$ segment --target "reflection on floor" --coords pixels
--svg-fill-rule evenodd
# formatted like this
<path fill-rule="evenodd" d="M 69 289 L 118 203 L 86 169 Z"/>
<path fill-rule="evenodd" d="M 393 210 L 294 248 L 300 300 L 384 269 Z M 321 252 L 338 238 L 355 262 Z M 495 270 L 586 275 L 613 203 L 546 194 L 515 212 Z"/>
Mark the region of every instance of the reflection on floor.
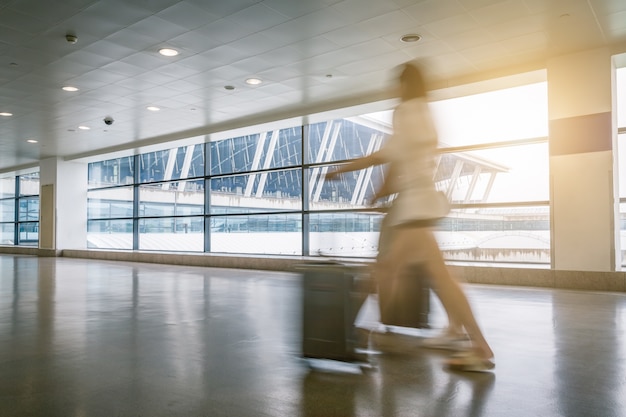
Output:
<path fill-rule="evenodd" d="M 352 365 L 323 362 L 310 363 L 300 358 L 300 287 L 298 274 L 3 255 L 0 259 L 0 416 L 86 416 L 127 417 L 149 416 L 499 416 L 626 416 L 626 293 L 592 293 L 468 285 L 469 298 L 497 355 L 495 372 L 478 374 L 451 373 L 442 367 L 445 355 L 418 347 L 421 339 L 435 330 L 415 332 L 396 353 L 375 354 L 376 369 L 365 373 Z M 444 324 L 440 308 L 435 304 L 431 320 L 435 328 Z M 375 308 L 369 308 L 360 319 L 367 321 Z"/>

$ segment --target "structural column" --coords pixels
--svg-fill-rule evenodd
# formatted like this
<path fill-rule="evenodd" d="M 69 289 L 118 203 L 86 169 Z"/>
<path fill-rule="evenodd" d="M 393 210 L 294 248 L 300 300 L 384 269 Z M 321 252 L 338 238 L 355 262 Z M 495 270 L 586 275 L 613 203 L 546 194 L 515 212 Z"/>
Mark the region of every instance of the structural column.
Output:
<path fill-rule="evenodd" d="M 615 271 L 620 260 L 618 209 L 619 205 L 617 175 L 613 168 L 617 150 L 613 95 L 614 68 L 611 55 L 607 49 L 596 49 L 554 58 L 548 62 L 549 128 L 550 168 L 551 179 L 552 267 L 557 270 L 602 271 Z"/>
<path fill-rule="evenodd" d="M 58 250 L 69 249 L 85 249 L 87 245 L 87 191 L 88 179 L 86 163 L 68 162 L 58 158 L 50 158 L 40 161 L 40 234 L 39 245 L 40 249 Z"/>

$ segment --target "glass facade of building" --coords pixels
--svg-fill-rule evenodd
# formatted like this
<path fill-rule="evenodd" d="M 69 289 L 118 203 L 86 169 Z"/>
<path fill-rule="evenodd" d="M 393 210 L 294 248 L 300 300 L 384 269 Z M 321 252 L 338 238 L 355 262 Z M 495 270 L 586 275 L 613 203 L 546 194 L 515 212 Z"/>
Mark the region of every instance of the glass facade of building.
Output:
<path fill-rule="evenodd" d="M 299 126 L 293 126 L 128 157 L 97 162 L 89 164 L 88 244 L 91 248 L 286 255 L 316 255 L 366 257 L 375 256 L 382 213 L 370 205 L 372 196 L 384 179 L 384 167 L 376 167 L 342 175 L 337 181 L 326 181 L 325 174 L 333 166 L 378 150 L 392 132 L 391 110 Z M 550 244 L 547 127 L 547 112 L 536 109 L 546 105 L 546 84 L 542 83 L 495 93 L 498 100 L 485 100 L 485 95 L 433 103 L 433 111 L 437 120 L 455 120 L 450 111 L 490 112 L 489 106 L 502 107 L 503 93 L 512 104 L 521 95 L 533 95 L 532 112 L 524 112 L 516 105 L 518 124 L 536 128 L 489 139 L 482 119 L 475 117 L 480 123 L 466 127 L 468 136 L 485 135 L 489 140 L 482 142 L 472 140 L 464 144 L 453 127 L 442 127 L 441 143 L 444 148 L 438 161 L 435 179 L 439 188 L 446 192 L 454 207 L 449 217 L 441 222 L 437 235 L 448 259 L 458 260 L 549 263 Z"/>

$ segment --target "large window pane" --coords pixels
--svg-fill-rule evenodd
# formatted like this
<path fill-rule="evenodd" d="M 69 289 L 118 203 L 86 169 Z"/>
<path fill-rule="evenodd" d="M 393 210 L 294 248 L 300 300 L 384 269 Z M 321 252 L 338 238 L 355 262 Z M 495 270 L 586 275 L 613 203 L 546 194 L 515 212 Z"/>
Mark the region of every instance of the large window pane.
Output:
<path fill-rule="evenodd" d="M 140 168 L 139 166 L 140 183 L 165 181 L 201 177 L 204 175 L 204 145 L 198 144 L 142 154 L 139 157 Z"/>
<path fill-rule="evenodd" d="M 0 178 L 0 198 L 10 198 L 15 197 L 16 190 L 15 181 L 15 176 L 4 177 Z"/>
<path fill-rule="evenodd" d="M 431 106 L 437 129 L 441 146 L 463 146 L 538 137 L 544 137 L 548 135 L 547 82 L 534 84 L 451 99 L 432 102 Z"/>
<path fill-rule="evenodd" d="M 300 214 L 266 214 L 264 215 L 237 215 L 212 217 L 210 221 L 211 233 L 211 251 L 226 253 L 266 254 L 302 255 L 302 223 Z"/>
<path fill-rule="evenodd" d="M 40 182 L 39 177 L 39 171 L 34 173 L 26 174 L 19 176 L 19 187 L 21 196 L 39 195 L 40 190 L 39 189 Z"/>
<path fill-rule="evenodd" d="M 437 229 L 436 236 L 446 260 L 465 261 L 525 263 L 550 263 L 550 212 L 548 206 L 538 206 L 520 207 L 510 206 L 503 207 L 463 209 L 453 210 L 448 217 L 440 222 Z"/>
<path fill-rule="evenodd" d="M 302 209 L 302 193 L 301 170 L 297 169 L 291 170 L 264 172 L 215 178 L 211 179 L 211 214 L 264 212 L 271 211 L 290 211 Z"/>
<path fill-rule="evenodd" d="M 92 190 L 88 191 L 88 219 L 133 217 L 133 187 L 119 187 L 99 190 Z"/>
<path fill-rule="evenodd" d="M 330 210 L 363 208 L 368 207 L 371 203 L 375 192 L 381 185 L 383 181 L 384 175 L 383 167 L 379 166 L 373 167 L 363 170 L 345 173 L 340 175 L 331 181 L 325 180 L 325 175 L 329 169 L 334 169 L 334 167 L 325 166 L 308 169 L 309 201 L 309 210 Z"/>
<path fill-rule="evenodd" d="M 390 123 L 384 122 L 374 115 L 366 115 L 352 118 L 335 120 L 308 125 L 308 162 L 313 164 L 352 159 L 371 153 L 378 149 L 391 131 Z"/>
<path fill-rule="evenodd" d="M 215 175 L 294 166 L 302 163 L 302 127 L 294 127 L 245 136 L 210 142 L 211 160 L 211 167 L 210 174 Z"/>
<path fill-rule="evenodd" d="M 15 222 L 15 199 L 6 199 L 4 200 L 0 200 L 0 222 Z"/>
<path fill-rule="evenodd" d="M 37 221 L 39 218 L 39 197 L 30 197 L 26 198 L 19 198 L 19 210 L 18 221 Z"/>
<path fill-rule="evenodd" d="M 439 163 L 435 178 L 440 189 L 446 190 L 454 203 L 491 203 L 535 201 L 547 201 L 549 197 L 549 165 L 548 142 L 534 144 L 488 149 L 466 152 L 443 154 Z"/>
<path fill-rule="evenodd" d="M 179 181 L 148 185 L 141 185 L 139 191 L 139 216 L 145 217 L 162 216 L 195 215 L 204 213 L 204 180 L 198 180 L 196 181 Z"/>
<path fill-rule="evenodd" d="M 309 215 L 310 245 L 310 255 L 362 257 L 373 257 L 377 255 L 380 226 L 383 214 L 379 213 L 317 213 Z"/>
<path fill-rule="evenodd" d="M 132 184 L 134 180 L 134 156 L 128 156 L 109 160 L 90 163 L 88 165 L 88 182 L 89 188 L 95 188 L 119 185 Z"/>
<path fill-rule="evenodd" d="M 188 217 L 184 218 L 175 218 L 141 219 L 139 222 L 139 250 L 152 250 L 175 251 L 196 252 L 204 250 L 204 221 L 203 217 Z"/>
<path fill-rule="evenodd" d="M 19 223 L 19 244 L 27 246 L 34 246 L 38 245 L 38 237 L 39 222 L 30 222 L 26 223 Z"/>
<path fill-rule="evenodd" d="M 126 220 L 89 220 L 87 223 L 87 236 L 88 248 L 99 249 L 120 249 L 133 250 L 133 222 L 130 218 Z"/>
<path fill-rule="evenodd" d="M 15 243 L 14 239 L 15 239 L 15 223 L 5 223 L 0 225 L 0 244 L 7 245 L 14 245 Z"/>

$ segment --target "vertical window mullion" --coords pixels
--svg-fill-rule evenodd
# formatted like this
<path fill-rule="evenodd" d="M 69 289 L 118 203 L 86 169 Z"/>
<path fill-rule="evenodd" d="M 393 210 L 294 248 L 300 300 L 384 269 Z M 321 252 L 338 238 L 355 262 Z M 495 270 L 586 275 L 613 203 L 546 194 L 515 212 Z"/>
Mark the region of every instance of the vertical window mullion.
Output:
<path fill-rule="evenodd" d="M 211 210 L 210 169 L 211 165 L 211 157 L 210 142 L 207 141 L 203 144 L 204 148 L 205 159 L 204 170 L 204 252 L 211 252 L 211 233 L 210 228 L 211 220 L 210 216 Z"/>
<path fill-rule="evenodd" d="M 20 184 L 19 177 L 17 174 L 15 177 L 15 183 L 14 216 L 14 245 L 20 245 L 19 224 L 20 226 L 19 220 L 20 188 Z"/>
<path fill-rule="evenodd" d="M 140 155 L 134 155 L 133 170 L 134 168 L 133 177 L 133 241 L 132 246 L 134 251 L 139 250 L 139 200 L 140 196 L 139 192 L 140 180 L 140 171 L 139 167 L 140 161 Z"/>
<path fill-rule="evenodd" d="M 307 162 L 309 161 L 308 150 L 308 133 L 309 135 L 308 125 L 301 125 L 301 138 L 302 136 L 301 145 L 301 184 L 302 204 L 301 221 L 302 227 L 301 231 L 302 237 L 302 256 L 310 256 L 310 244 L 309 211 L 309 200 L 308 175 Z"/>

